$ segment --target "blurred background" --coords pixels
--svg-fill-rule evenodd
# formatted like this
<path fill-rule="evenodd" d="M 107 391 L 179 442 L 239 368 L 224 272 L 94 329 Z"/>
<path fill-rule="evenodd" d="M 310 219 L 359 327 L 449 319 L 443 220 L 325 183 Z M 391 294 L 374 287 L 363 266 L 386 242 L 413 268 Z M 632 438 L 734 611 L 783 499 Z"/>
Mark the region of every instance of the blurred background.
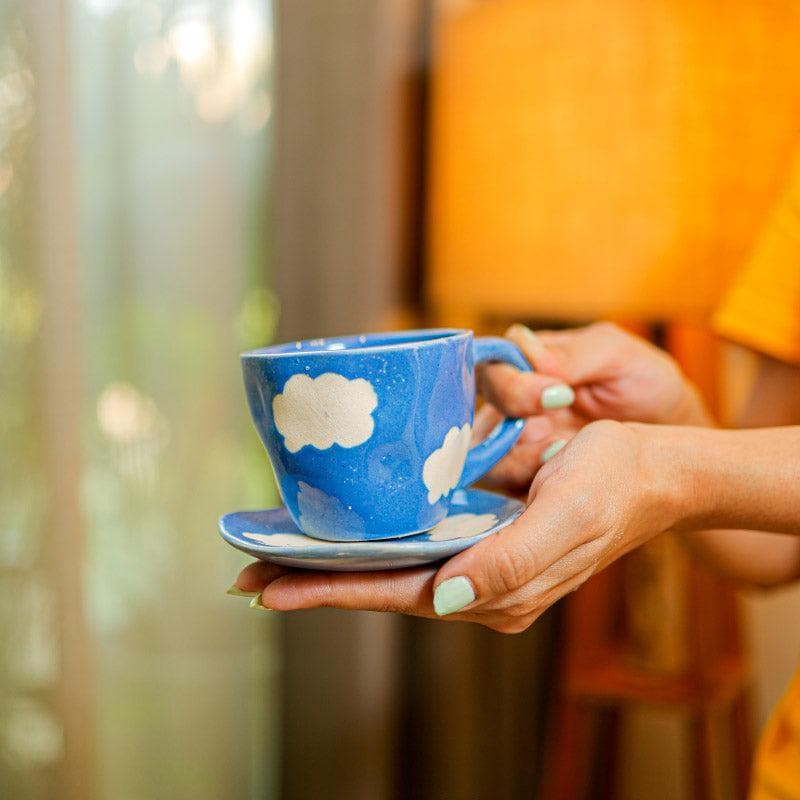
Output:
<path fill-rule="evenodd" d="M 781 192 L 798 142 L 800 10 L 789 0 L 760 4 L 645 0 L 0 0 L 0 797 L 16 800 L 403 798 L 729 798 L 743 796 L 741 773 L 756 734 L 796 666 L 798 590 L 742 598 L 691 564 L 665 539 L 607 571 L 520 636 L 380 615 L 315 611 L 273 617 L 223 594 L 245 561 L 216 536 L 216 517 L 233 509 L 278 504 L 267 462 L 247 415 L 237 355 L 274 340 L 439 323 L 500 333 L 510 321 L 566 326 L 609 317 L 673 350 L 722 417 L 732 420 L 750 379 L 749 357 L 712 336 L 707 320 Z"/>

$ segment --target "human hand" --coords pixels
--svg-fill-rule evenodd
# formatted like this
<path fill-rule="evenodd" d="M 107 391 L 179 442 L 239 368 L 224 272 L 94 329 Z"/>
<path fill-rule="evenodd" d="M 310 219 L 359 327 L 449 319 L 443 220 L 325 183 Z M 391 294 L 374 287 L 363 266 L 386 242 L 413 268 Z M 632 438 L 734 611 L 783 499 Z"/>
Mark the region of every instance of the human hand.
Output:
<path fill-rule="evenodd" d="M 542 461 L 553 454 L 589 422 L 600 419 L 682 425 L 709 425 L 711 418 L 696 387 L 684 376 L 674 359 L 658 348 L 610 323 L 597 323 L 584 328 L 534 333 L 520 324 L 512 326 L 506 334 L 522 351 L 537 372 L 521 373 L 508 365 L 496 364 L 481 366 L 478 375 L 480 391 L 488 401 L 475 416 L 474 437 L 479 440 L 488 434 L 504 415 L 528 418 L 523 434 L 510 452 L 483 480 L 484 485 L 517 494 L 527 489 Z"/>
<path fill-rule="evenodd" d="M 674 525 L 677 505 L 672 498 L 679 482 L 658 459 L 659 450 L 650 446 L 646 427 L 603 421 L 585 426 L 559 454 L 540 469 L 530 489 L 530 505 L 514 523 L 447 561 L 440 569 L 434 567 L 370 573 L 348 573 L 289 570 L 260 562 L 247 567 L 236 580 L 239 590 L 260 593 L 260 605 L 277 611 L 322 607 L 400 612 L 425 617 L 445 616 L 449 619 L 477 622 L 500 632 L 515 633 L 525 629 L 554 602 L 583 583 L 591 575 L 631 549 Z"/>

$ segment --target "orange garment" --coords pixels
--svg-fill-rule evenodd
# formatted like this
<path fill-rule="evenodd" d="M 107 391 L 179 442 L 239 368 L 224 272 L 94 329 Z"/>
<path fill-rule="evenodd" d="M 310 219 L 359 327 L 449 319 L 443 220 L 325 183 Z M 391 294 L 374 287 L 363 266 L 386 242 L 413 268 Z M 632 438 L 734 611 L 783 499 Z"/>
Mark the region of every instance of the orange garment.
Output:
<path fill-rule="evenodd" d="M 775 710 L 761 738 L 756 754 L 749 800 L 794 800 L 800 797 L 800 671 L 793 679 L 789 689 Z"/>
<path fill-rule="evenodd" d="M 715 317 L 715 327 L 724 336 L 777 359 L 800 364 L 800 157 L 793 169 L 786 194 L 775 210 L 748 263 L 734 284 Z M 800 670 L 777 707 L 761 738 L 756 754 L 749 800 L 800 800 Z"/>
<path fill-rule="evenodd" d="M 800 155 L 796 160 L 791 174 L 787 192 L 776 208 L 750 259 L 736 280 L 715 317 L 715 328 L 725 337 L 780 360 L 800 364 Z"/>

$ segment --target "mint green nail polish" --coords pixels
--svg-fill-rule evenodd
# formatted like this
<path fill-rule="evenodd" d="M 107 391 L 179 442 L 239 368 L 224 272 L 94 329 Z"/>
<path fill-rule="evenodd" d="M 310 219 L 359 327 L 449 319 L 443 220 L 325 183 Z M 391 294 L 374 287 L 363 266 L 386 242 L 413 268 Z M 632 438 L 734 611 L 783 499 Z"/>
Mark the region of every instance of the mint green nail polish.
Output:
<path fill-rule="evenodd" d="M 475 592 L 469 579 L 463 576 L 456 576 L 445 581 L 438 585 L 434 592 L 434 610 L 438 616 L 445 616 L 456 612 L 464 608 L 475 600 Z"/>
<path fill-rule="evenodd" d="M 563 447 L 567 444 L 567 440 L 561 439 L 552 443 L 543 453 L 541 457 L 541 462 L 545 463 L 563 449 Z"/>
<path fill-rule="evenodd" d="M 569 406 L 575 401 L 575 394 L 573 389 L 569 386 L 565 384 L 556 384 L 543 389 L 541 396 L 541 404 L 544 409 L 561 409 Z"/>
<path fill-rule="evenodd" d="M 250 608 L 266 611 L 272 610 L 262 604 L 262 596 L 260 592 L 256 596 L 255 595 L 249 604 Z"/>

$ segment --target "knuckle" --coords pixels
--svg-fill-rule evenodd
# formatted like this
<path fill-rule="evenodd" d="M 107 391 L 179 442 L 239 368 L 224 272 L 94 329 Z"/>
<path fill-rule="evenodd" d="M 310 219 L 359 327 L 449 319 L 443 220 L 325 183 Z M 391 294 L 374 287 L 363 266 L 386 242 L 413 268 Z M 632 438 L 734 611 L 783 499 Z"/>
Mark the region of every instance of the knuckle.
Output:
<path fill-rule="evenodd" d="M 503 613 L 512 619 L 517 620 L 527 618 L 530 614 L 530 603 L 514 603 L 504 608 Z"/>
<path fill-rule="evenodd" d="M 372 608 L 379 613 L 396 613 L 407 614 L 414 613 L 415 609 L 412 601 L 404 595 L 403 588 L 399 582 L 392 578 L 387 583 L 382 592 L 382 596 L 377 598 Z"/>
<path fill-rule="evenodd" d="M 488 561 L 488 573 L 490 577 L 490 587 L 494 595 L 506 594 L 518 588 L 525 583 L 526 577 L 531 567 L 515 550 L 505 547 L 500 543 L 490 549 Z"/>

